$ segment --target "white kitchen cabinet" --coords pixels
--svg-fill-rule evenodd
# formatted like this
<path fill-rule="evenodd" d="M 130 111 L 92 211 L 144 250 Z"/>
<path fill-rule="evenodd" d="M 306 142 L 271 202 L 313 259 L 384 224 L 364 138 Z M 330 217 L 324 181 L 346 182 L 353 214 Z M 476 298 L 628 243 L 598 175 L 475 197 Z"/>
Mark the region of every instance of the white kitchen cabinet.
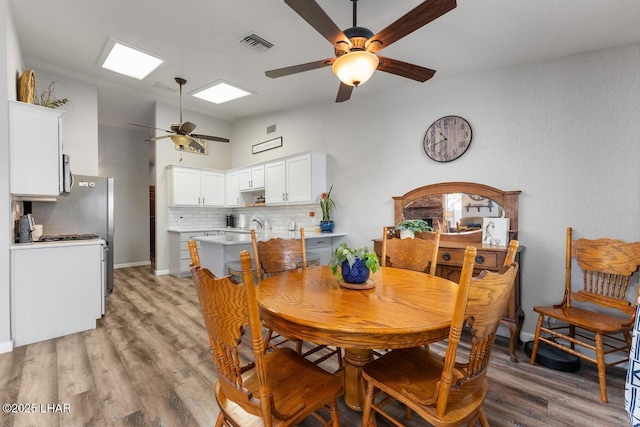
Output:
<path fill-rule="evenodd" d="M 224 172 L 211 170 L 172 166 L 167 166 L 168 206 L 224 206 L 225 200 L 225 176 Z"/>
<path fill-rule="evenodd" d="M 101 241 L 88 243 L 46 243 L 11 246 L 11 322 L 12 337 L 16 347 L 95 328 L 97 319 L 101 318 L 105 294 L 105 268 L 104 245 Z"/>
<path fill-rule="evenodd" d="M 319 256 L 319 265 L 328 265 L 330 261 L 333 254 L 332 245 L 332 237 L 325 237 L 323 238 L 311 238 L 305 239 L 305 244 L 307 256 L 312 255 Z"/>
<path fill-rule="evenodd" d="M 239 171 L 226 172 L 226 183 L 225 202 L 225 206 L 230 207 L 234 207 L 241 206 L 241 202 L 239 186 Z"/>
<path fill-rule="evenodd" d="M 304 154 L 293 156 L 265 164 L 265 198 L 266 204 L 303 204 L 315 202 L 321 193 L 326 191 L 326 154 L 318 152 L 309 152 Z"/>
<path fill-rule="evenodd" d="M 196 237 L 208 236 L 213 235 L 218 235 L 219 231 L 210 230 L 200 231 L 180 232 L 175 231 L 169 232 L 169 271 L 171 275 L 182 278 L 191 276 L 190 266 L 191 262 L 191 258 L 188 246 L 188 241 Z"/>
<path fill-rule="evenodd" d="M 224 172 L 216 171 L 202 171 L 201 178 L 201 188 L 202 206 L 225 206 L 225 176 Z"/>
<path fill-rule="evenodd" d="M 49 197 L 57 198 L 61 192 L 62 178 L 62 111 L 15 101 L 9 101 L 10 168 L 10 183 L 11 193 L 16 196 Z"/>
<path fill-rule="evenodd" d="M 239 171 L 239 185 L 240 191 L 259 191 L 264 189 L 265 185 L 265 168 L 263 164 L 244 169 Z"/>

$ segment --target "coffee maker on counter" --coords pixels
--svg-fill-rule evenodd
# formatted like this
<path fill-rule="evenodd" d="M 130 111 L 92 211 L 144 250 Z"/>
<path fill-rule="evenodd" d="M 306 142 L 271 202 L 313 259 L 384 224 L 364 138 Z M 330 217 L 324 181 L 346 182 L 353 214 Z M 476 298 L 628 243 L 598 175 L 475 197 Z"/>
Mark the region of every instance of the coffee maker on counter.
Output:
<path fill-rule="evenodd" d="M 28 243 L 32 242 L 32 232 L 35 228 L 35 223 L 32 214 L 28 213 L 30 214 L 25 214 L 21 215 L 19 223 L 19 230 L 18 243 Z"/>
<path fill-rule="evenodd" d="M 15 237 L 14 239 L 15 243 L 30 243 L 33 241 L 31 232 L 35 229 L 35 223 L 34 219 L 32 215 L 32 205 L 30 201 L 22 202 L 22 213 L 18 221 L 17 219 L 14 224 L 15 233 Z"/>

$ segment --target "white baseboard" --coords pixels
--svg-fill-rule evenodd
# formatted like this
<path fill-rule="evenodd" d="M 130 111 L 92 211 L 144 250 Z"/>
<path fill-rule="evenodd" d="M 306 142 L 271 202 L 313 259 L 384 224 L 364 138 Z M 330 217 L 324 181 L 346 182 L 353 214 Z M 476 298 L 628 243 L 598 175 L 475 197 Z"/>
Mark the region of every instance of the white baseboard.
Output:
<path fill-rule="evenodd" d="M 532 333 L 521 332 L 520 336 L 522 341 L 524 342 L 533 341 L 534 337 L 534 334 Z"/>
<path fill-rule="evenodd" d="M 167 275 L 171 273 L 170 272 L 169 270 L 154 270 L 154 275 L 159 276 L 163 275 Z"/>
<path fill-rule="evenodd" d="M 5 353 L 12 352 L 13 350 L 13 344 L 12 340 L 10 340 L 6 342 L 0 342 L 0 354 Z"/>
<path fill-rule="evenodd" d="M 118 264 L 114 265 L 114 269 L 126 268 L 129 267 L 146 266 L 151 264 L 151 262 L 149 261 L 140 261 L 142 262 L 126 263 L 122 264 Z"/>

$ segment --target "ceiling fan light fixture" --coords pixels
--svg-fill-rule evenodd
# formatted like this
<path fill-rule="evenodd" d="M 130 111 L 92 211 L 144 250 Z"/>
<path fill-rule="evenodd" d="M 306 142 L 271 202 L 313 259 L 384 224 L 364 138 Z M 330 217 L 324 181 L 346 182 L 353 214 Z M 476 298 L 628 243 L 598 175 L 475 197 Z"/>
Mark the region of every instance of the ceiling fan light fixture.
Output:
<path fill-rule="evenodd" d="M 351 86 L 357 86 L 363 84 L 373 75 L 379 64 L 379 58 L 373 53 L 365 51 L 352 51 L 337 58 L 332 65 L 332 69 L 335 75 L 345 84 Z"/>
<path fill-rule="evenodd" d="M 176 134 L 175 135 L 171 135 L 170 138 L 175 144 L 186 147 L 191 142 L 192 138 L 188 136 L 184 135 Z"/>

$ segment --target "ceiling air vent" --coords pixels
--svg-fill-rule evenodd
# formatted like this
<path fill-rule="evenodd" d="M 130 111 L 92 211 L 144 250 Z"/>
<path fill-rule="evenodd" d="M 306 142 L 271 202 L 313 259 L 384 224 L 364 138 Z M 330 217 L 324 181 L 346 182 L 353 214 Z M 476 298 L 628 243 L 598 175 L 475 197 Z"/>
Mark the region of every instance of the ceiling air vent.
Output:
<path fill-rule="evenodd" d="M 172 92 L 172 93 L 177 91 L 177 90 L 174 86 L 170 86 L 164 83 L 160 82 L 155 82 L 153 85 L 154 88 L 159 89 L 163 91 Z"/>
<path fill-rule="evenodd" d="M 252 33 L 240 39 L 240 43 L 250 48 L 259 52 L 264 52 L 273 47 L 275 45 L 262 37 L 254 33 Z"/>

